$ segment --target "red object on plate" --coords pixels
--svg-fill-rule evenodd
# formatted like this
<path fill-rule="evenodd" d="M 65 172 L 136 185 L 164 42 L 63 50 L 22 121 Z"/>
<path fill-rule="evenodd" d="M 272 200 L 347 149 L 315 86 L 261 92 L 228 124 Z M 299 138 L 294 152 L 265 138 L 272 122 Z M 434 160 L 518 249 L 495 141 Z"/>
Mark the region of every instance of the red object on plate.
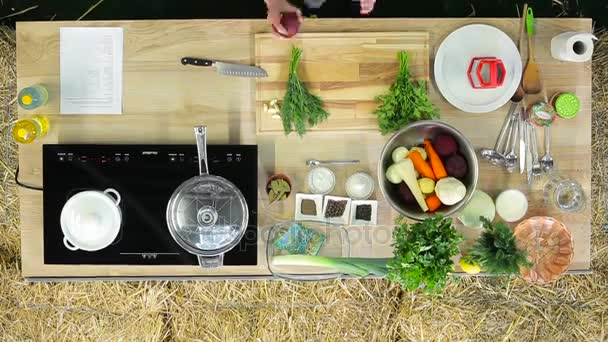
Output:
<path fill-rule="evenodd" d="M 476 89 L 490 89 L 502 86 L 504 82 L 506 74 L 506 70 L 501 59 L 494 57 L 474 57 L 471 61 L 467 73 L 468 78 L 472 87 Z"/>

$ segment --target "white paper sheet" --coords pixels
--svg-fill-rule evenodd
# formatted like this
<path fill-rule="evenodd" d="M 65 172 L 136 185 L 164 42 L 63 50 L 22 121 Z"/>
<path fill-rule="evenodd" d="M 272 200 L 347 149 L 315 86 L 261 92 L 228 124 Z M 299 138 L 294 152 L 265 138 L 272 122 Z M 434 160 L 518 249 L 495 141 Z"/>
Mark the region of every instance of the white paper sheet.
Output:
<path fill-rule="evenodd" d="M 60 32 L 60 84 L 61 91 L 60 114 L 122 114 L 122 77 L 123 55 L 123 29 L 110 27 L 101 28 L 89 27 L 61 27 Z"/>

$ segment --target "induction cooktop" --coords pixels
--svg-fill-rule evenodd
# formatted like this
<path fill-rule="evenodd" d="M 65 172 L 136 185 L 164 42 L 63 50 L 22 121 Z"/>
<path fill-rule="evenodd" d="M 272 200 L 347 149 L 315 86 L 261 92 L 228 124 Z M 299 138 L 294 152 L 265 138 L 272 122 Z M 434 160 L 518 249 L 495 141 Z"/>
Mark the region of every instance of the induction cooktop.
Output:
<path fill-rule="evenodd" d="M 196 145 L 43 145 L 43 162 L 44 264 L 182 265 L 198 265 L 197 257 L 182 249 L 173 239 L 166 224 L 166 206 L 173 192 L 182 182 L 198 174 L 198 158 Z M 102 191 L 108 188 L 116 189 L 122 197 L 120 204 L 122 215 L 121 231 L 111 245 L 101 250 L 92 252 L 79 250 L 71 251 L 64 246 L 60 220 L 61 211 L 68 198 L 81 191 L 90 190 Z M 209 145 L 207 149 L 210 174 L 221 176 L 235 184 L 243 194 L 248 205 L 249 221 L 245 234 L 240 243 L 224 255 L 224 265 L 257 265 L 257 145 Z"/>

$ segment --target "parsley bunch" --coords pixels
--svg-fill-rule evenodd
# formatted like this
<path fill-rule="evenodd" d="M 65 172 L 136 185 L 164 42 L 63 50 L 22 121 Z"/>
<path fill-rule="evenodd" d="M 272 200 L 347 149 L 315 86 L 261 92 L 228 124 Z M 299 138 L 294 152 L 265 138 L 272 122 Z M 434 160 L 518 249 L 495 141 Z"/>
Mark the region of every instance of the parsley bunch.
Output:
<path fill-rule="evenodd" d="M 390 133 L 398 130 L 407 124 L 414 121 L 434 119 L 440 117 L 438 111 L 430 101 L 426 89 L 426 85 L 424 81 L 413 82 L 409 70 L 409 55 L 404 51 L 399 51 L 398 56 L 400 67 L 399 74 L 394 84 L 391 85 L 388 92 L 375 98 L 377 102 L 381 102 L 378 108 L 373 112 L 378 118 L 380 131 L 384 134 Z"/>
<path fill-rule="evenodd" d="M 305 134 L 307 124 L 313 126 L 325 120 L 330 115 L 323 108 L 323 101 L 318 96 L 311 94 L 298 78 L 297 69 L 302 50 L 294 46 L 292 49 L 292 56 L 290 64 L 290 71 L 287 85 L 287 89 L 282 102 L 281 111 L 282 124 L 286 135 L 290 134 L 294 129 L 300 137 Z"/>
<path fill-rule="evenodd" d="M 453 271 L 454 264 L 451 258 L 459 253 L 458 244 L 462 241 L 462 237 L 456 230 L 450 218 L 444 218 L 440 216 L 436 216 L 408 226 L 402 219 L 398 221 L 393 233 L 394 243 L 394 258 L 387 262 L 388 271 L 387 278 L 391 281 L 399 283 L 402 288 L 412 291 L 422 289 L 427 294 L 435 294 L 441 292 L 447 284 L 449 273 Z"/>
<path fill-rule="evenodd" d="M 484 217 L 481 217 L 485 228 L 484 232 L 480 236 L 472 247 L 467 251 L 467 255 L 463 257 L 467 263 L 477 264 L 485 271 L 491 274 L 520 274 L 519 266 L 528 267 L 534 266 L 527 260 L 527 253 L 523 250 L 519 249 L 516 243 L 516 239 L 511 230 L 505 223 L 501 222 L 493 224 Z"/>

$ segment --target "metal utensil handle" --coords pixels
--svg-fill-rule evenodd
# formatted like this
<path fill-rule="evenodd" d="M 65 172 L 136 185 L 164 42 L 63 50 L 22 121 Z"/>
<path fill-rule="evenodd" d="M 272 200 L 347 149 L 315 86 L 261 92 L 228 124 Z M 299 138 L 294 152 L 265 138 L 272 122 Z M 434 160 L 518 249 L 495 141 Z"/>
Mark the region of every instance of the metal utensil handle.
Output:
<path fill-rule="evenodd" d="M 546 125 L 544 129 L 545 132 L 544 136 L 545 148 L 545 154 L 550 154 L 551 135 L 551 132 L 550 125 Z"/>
<path fill-rule="evenodd" d="M 206 126 L 195 126 L 194 129 L 198 155 L 199 171 L 199 175 L 205 175 L 209 173 L 208 170 L 206 138 Z"/>
<path fill-rule="evenodd" d="M 516 147 L 518 142 L 519 124 L 517 117 L 514 117 L 514 121 L 513 126 L 511 147 L 510 152 L 511 154 L 515 154 L 516 152 Z"/>
<path fill-rule="evenodd" d="M 356 164 L 360 162 L 359 160 L 324 160 L 319 162 L 322 164 L 334 164 L 339 165 L 352 164 Z"/>
<path fill-rule="evenodd" d="M 531 129 L 532 150 L 533 156 L 533 161 L 537 161 L 539 157 L 538 148 L 537 138 L 536 131 L 536 127 L 532 126 Z"/>
<path fill-rule="evenodd" d="M 514 122 L 513 117 L 510 117 L 509 123 L 509 127 L 507 135 L 506 134 L 507 140 L 503 150 L 498 151 L 498 152 L 504 155 L 508 154 L 509 150 L 509 146 L 511 145 L 511 139 L 513 131 Z"/>
<path fill-rule="evenodd" d="M 192 57 L 184 57 L 182 58 L 181 59 L 181 63 L 184 65 L 207 66 L 205 67 L 213 66 L 213 62 L 212 60 L 196 58 Z"/>
<path fill-rule="evenodd" d="M 503 141 L 513 113 L 518 103 L 512 102 L 508 112 L 504 120 L 498 136 L 494 146 L 494 151 L 499 151 L 500 146 L 502 145 L 502 141 Z"/>

